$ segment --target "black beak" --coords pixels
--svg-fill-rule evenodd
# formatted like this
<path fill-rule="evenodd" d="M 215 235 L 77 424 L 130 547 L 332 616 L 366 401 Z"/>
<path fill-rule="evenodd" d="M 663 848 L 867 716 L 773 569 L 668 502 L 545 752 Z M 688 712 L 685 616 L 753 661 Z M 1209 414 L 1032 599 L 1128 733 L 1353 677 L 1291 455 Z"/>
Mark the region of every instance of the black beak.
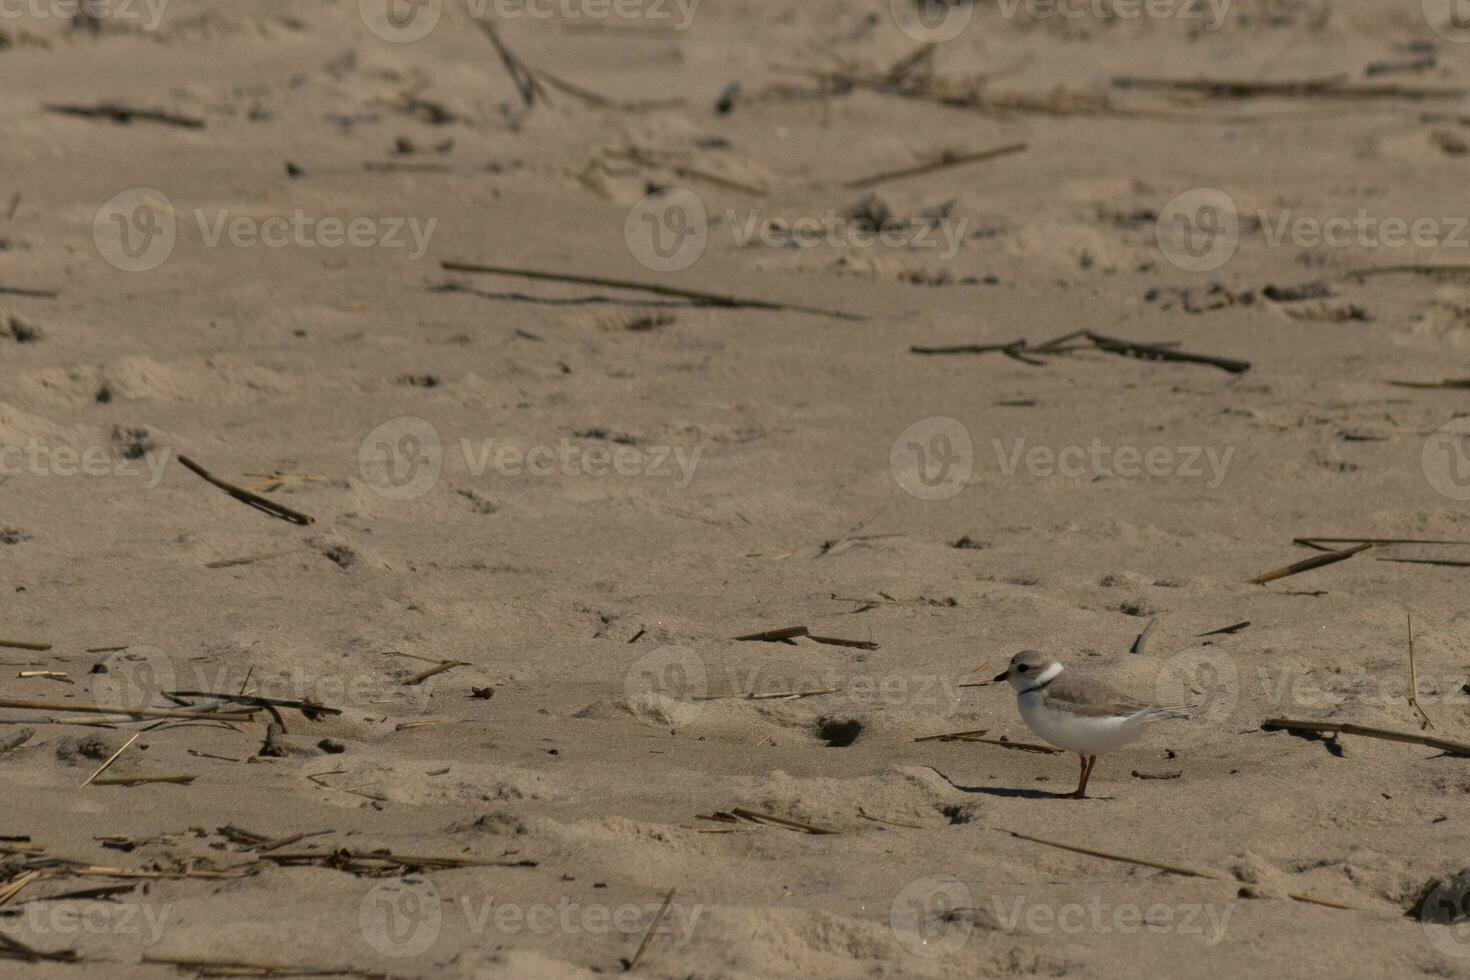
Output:
<path fill-rule="evenodd" d="M 1009 675 L 1008 669 L 992 679 L 992 683 L 996 683 L 1006 681 Z"/>

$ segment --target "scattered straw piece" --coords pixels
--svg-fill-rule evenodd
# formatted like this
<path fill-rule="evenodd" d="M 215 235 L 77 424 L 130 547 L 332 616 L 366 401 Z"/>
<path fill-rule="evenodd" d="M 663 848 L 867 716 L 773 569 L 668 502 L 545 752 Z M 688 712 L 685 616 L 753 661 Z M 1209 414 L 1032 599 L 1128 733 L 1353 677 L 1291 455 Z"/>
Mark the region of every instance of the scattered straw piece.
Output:
<path fill-rule="evenodd" d="M 633 957 L 629 963 L 625 972 L 631 972 L 637 968 L 653 937 L 669 910 L 675 889 L 671 888 L 664 897 L 661 907 L 651 923 Z"/>
<path fill-rule="evenodd" d="M 1373 547 L 1373 543 L 1363 542 L 1349 548 L 1323 554 L 1287 565 L 1262 574 L 1248 580 L 1248 584 L 1263 584 L 1345 560 Z"/>
<path fill-rule="evenodd" d="M 1412 620 L 1411 614 L 1406 613 L 1406 618 L 1408 642 L 1408 658 L 1410 677 L 1410 688 L 1408 696 L 1408 703 L 1420 720 L 1421 730 L 1431 730 L 1435 727 L 1417 700 L 1417 674 L 1414 650 Z"/>
<path fill-rule="evenodd" d="M 1261 731 L 1283 730 L 1357 735 L 1391 741 L 1428 746 L 1456 756 L 1470 756 L 1470 744 L 1432 736 L 1399 732 L 1347 723 L 1308 721 L 1276 718 L 1263 721 Z"/>
<path fill-rule="evenodd" d="M 139 732 L 135 734 L 109 757 L 105 762 L 84 781 L 82 788 L 90 785 L 118 759 L 143 733 Z"/>

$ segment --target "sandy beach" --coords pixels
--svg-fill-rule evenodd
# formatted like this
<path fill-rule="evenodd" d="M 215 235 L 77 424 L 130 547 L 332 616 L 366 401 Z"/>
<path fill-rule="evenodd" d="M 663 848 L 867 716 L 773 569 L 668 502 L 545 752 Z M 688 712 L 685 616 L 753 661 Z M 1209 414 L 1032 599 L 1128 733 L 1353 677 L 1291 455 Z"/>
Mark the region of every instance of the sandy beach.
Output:
<path fill-rule="evenodd" d="M 220 976 L 765 978 L 770 977 L 1470 977 L 1470 693 L 1470 209 L 1470 32 L 1448 0 L 1006 0 L 948 4 L 767 0 L 114 0 L 81 14 L 66 0 L 0 0 L 0 932 L 0 974 L 31 978 Z M 1038 649 L 1145 702 L 1193 707 L 1100 761 L 1083 800 L 1071 800 L 1077 757 L 1041 746 L 996 673 L 1021 649 Z"/>

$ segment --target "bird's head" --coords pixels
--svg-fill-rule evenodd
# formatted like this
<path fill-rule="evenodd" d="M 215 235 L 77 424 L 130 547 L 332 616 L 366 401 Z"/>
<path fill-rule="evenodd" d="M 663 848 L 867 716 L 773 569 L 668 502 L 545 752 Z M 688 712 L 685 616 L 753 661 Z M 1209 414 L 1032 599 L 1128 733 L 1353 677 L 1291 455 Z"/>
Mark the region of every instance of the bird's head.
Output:
<path fill-rule="evenodd" d="M 1045 654 L 1032 650 L 1018 652 L 1012 657 L 1006 670 L 994 678 L 994 682 L 1007 681 L 1019 692 L 1048 681 L 1055 677 L 1063 668 L 1061 664 Z"/>

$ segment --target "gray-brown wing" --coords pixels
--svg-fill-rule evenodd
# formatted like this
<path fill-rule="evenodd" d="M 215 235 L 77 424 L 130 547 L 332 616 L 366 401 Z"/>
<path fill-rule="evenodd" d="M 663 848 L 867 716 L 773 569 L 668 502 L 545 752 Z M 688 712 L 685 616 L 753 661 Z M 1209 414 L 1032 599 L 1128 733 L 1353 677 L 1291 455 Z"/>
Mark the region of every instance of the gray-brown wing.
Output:
<path fill-rule="evenodd" d="M 1083 717 L 1128 716 L 1145 709 L 1148 705 L 1127 697 L 1102 681 L 1083 675 L 1074 675 L 1070 670 L 1061 674 L 1040 692 L 1041 701 L 1044 706 L 1069 711 Z"/>

